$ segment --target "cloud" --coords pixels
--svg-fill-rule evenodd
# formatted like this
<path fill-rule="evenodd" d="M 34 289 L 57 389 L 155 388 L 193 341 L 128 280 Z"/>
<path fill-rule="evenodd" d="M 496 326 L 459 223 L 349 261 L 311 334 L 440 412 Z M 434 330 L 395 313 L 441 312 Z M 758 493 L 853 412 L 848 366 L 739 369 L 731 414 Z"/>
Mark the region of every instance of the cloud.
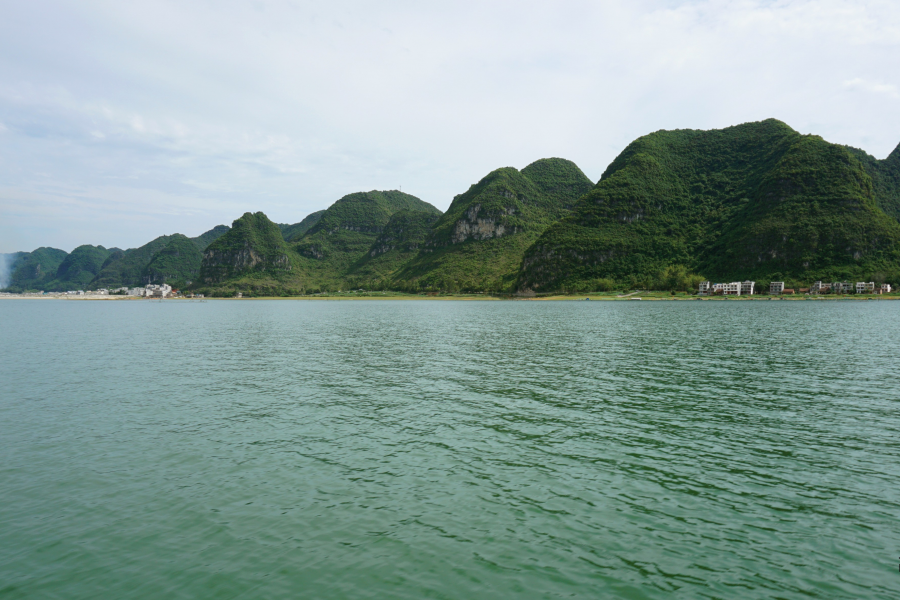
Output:
<path fill-rule="evenodd" d="M 858 90 L 869 93 L 878 94 L 885 94 L 893 98 L 900 98 L 900 92 L 897 85 L 868 81 L 861 78 L 855 78 L 843 82 L 843 86 L 851 90 Z"/>
<path fill-rule="evenodd" d="M 895 111 L 900 69 L 900 7 L 897 3 L 826 0 L 734 1 L 493 2 L 411 3 L 330 2 L 325 4 L 262 3 L 120 3 L 37 0 L 8 7 L 0 28 L 0 124 L 4 142 L 0 147 L 0 220 L 17 223 L 25 244 L 72 247 L 87 242 L 126 247 L 185 226 L 229 222 L 246 210 L 262 210 L 279 222 L 293 222 L 355 190 L 404 188 L 441 208 L 495 167 L 524 165 L 544 156 L 570 157 L 594 180 L 632 139 L 657 129 L 718 127 L 775 116 L 798 128 L 884 156 L 900 142 L 900 115 Z M 41 215 L 21 208 L 30 194 L 40 198 Z M 92 227 L 81 228 L 88 213 Z"/>

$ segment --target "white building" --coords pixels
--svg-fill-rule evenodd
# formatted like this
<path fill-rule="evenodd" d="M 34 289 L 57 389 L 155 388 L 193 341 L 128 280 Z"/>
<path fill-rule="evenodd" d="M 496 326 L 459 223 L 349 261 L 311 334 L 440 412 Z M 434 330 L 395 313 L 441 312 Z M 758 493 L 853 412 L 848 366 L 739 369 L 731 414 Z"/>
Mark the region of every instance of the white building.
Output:
<path fill-rule="evenodd" d="M 785 287 L 783 280 L 778 282 L 771 282 L 769 289 L 769 294 L 774 295 L 780 294 L 784 291 Z"/>
<path fill-rule="evenodd" d="M 723 284 L 723 295 L 741 295 L 742 284 L 741 282 L 732 282 Z"/>
<path fill-rule="evenodd" d="M 156 298 L 163 298 L 167 297 L 171 294 L 172 288 L 167 284 L 156 285 L 154 284 L 146 285 L 141 296 Z"/>
<path fill-rule="evenodd" d="M 837 294 L 852 293 L 854 287 L 852 283 L 846 282 L 833 282 L 831 288 L 832 288 L 832 292 Z"/>
<path fill-rule="evenodd" d="M 702 296 L 711 294 L 712 289 L 710 281 L 704 281 L 699 284 L 699 289 L 698 294 Z"/>
<path fill-rule="evenodd" d="M 856 282 L 856 294 L 874 294 L 875 286 L 874 282 Z"/>
<path fill-rule="evenodd" d="M 884 293 L 890 293 L 892 289 L 891 285 L 886 283 L 881 285 L 881 292 Z"/>
<path fill-rule="evenodd" d="M 753 295 L 754 293 L 755 281 L 743 281 L 741 285 L 740 293 L 744 295 Z"/>

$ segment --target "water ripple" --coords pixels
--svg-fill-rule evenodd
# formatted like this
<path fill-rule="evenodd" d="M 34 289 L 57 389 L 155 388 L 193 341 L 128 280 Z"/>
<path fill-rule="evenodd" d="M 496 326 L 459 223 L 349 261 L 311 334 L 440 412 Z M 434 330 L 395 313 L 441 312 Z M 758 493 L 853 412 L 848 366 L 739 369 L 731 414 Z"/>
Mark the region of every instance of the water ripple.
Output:
<path fill-rule="evenodd" d="M 189 303 L 0 301 L 0 437 L 0 541 L 0 598 L 283 598 L 556 598 L 897 598 L 900 587 L 895 559 L 900 548 L 900 412 L 895 380 L 900 368 L 900 303 L 713 303 L 363 302 L 269 301 Z"/>

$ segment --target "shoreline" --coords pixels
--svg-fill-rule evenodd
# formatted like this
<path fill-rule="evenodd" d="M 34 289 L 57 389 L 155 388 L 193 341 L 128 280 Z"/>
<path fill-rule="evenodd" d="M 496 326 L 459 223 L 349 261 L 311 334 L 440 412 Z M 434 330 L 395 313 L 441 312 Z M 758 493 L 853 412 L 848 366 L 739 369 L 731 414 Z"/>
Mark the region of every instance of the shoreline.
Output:
<path fill-rule="evenodd" d="M 53 300 L 76 301 L 178 301 L 186 302 L 268 300 L 288 300 L 311 301 L 315 300 L 338 301 L 380 301 L 405 300 L 428 301 L 539 301 L 650 301 L 655 302 L 678 301 L 728 302 L 767 301 L 865 301 L 876 300 L 881 301 L 900 300 L 900 294 L 871 295 L 811 296 L 769 296 L 763 295 L 728 297 L 703 297 L 683 295 L 672 296 L 666 292 L 640 292 L 624 295 L 608 293 L 555 294 L 544 296 L 498 296 L 482 294 L 455 294 L 429 295 L 392 293 L 383 295 L 365 294 L 340 294 L 292 296 L 226 297 L 187 298 L 183 297 L 161 299 L 132 296 L 118 296 L 98 295 L 86 296 L 7 294 L 0 294 L 0 300 Z"/>

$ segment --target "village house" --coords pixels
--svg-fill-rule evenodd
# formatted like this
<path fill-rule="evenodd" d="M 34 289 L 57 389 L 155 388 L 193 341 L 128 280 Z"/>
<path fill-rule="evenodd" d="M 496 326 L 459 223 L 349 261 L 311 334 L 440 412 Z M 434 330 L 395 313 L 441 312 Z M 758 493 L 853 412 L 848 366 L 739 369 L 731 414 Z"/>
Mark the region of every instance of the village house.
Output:
<path fill-rule="evenodd" d="M 137 295 L 152 298 L 165 298 L 171 295 L 173 289 L 167 284 L 163 284 L 159 285 L 151 284 L 142 289 L 137 287 L 138 294 Z"/>
<path fill-rule="evenodd" d="M 743 295 L 754 295 L 755 281 L 744 281 L 741 285 L 741 289 L 740 293 Z"/>
<path fill-rule="evenodd" d="M 890 293 L 892 289 L 891 285 L 886 283 L 880 286 L 881 293 Z"/>
<path fill-rule="evenodd" d="M 710 281 L 704 281 L 699 284 L 699 288 L 698 295 L 704 296 L 711 294 L 711 285 Z"/>
<path fill-rule="evenodd" d="M 874 282 L 856 282 L 856 294 L 870 294 L 874 293 L 875 287 Z"/>
<path fill-rule="evenodd" d="M 848 294 L 853 292 L 853 284 L 846 282 L 833 282 L 831 285 L 831 289 L 833 293 L 838 294 Z"/>
<path fill-rule="evenodd" d="M 769 295 L 777 295 L 783 293 L 785 289 L 783 280 L 776 282 L 771 282 L 769 288 Z"/>

